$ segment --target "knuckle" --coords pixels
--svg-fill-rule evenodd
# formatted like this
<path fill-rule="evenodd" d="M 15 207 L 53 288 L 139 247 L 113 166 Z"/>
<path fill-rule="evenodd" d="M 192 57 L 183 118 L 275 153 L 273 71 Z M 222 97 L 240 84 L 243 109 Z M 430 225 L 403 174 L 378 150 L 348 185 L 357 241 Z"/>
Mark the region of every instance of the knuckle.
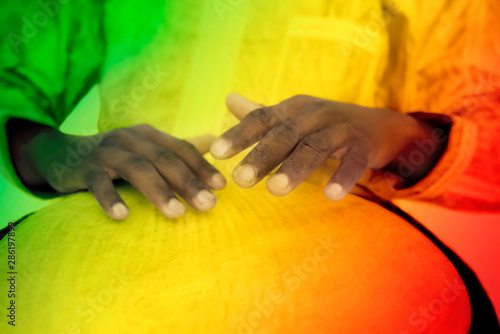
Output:
<path fill-rule="evenodd" d="M 191 143 L 185 140 L 180 140 L 178 146 L 178 153 L 181 155 L 190 154 L 194 154 L 198 153 L 198 151 L 195 146 Z"/>
<path fill-rule="evenodd" d="M 89 189 L 95 184 L 99 182 L 104 179 L 107 175 L 107 173 L 103 170 L 92 170 L 85 175 L 85 182 L 89 188 Z"/>
<path fill-rule="evenodd" d="M 310 96 L 303 94 L 298 94 L 293 96 L 287 101 L 298 103 L 306 101 L 308 99 L 310 99 Z"/>
<path fill-rule="evenodd" d="M 162 166 L 168 166 L 174 163 L 176 159 L 172 153 L 166 150 L 158 150 L 155 155 L 155 163 L 156 163 Z"/>
<path fill-rule="evenodd" d="M 134 131 L 130 128 L 123 128 L 119 129 L 116 129 L 112 135 L 116 137 L 118 142 L 118 143 L 122 143 L 131 141 L 138 136 L 138 133 Z"/>
<path fill-rule="evenodd" d="M 142 170 L 147 170 L 151 168 L 152 167 L 152 163 L 147 159 L 141 156 L 135 155 L 131 155 L 133 156 L 129 157 L 128 162 L 131 167 L 135 169 Z"/>
<path fill-rule="evenodd" d="M 297 175 L 301 176 L 305 174 L 307 170 L 304 164 L 302 163 L 297 163 L 293 165 L 292 166 L 292 170 L 295 176 L 296 175 Z"/>
<path fill-rule="evenodd" d="M 149 124 L 144 123 L 142 124 L 137 125 L 137 129 L 145 131 L 151 131 L 155 130 L 155 128 Z"/>
<path fill-rule="evenodd" d="M 198 160 L 197 165 L 200 170 L 208 170 L 212 172 L 215 172 L 215 168 L 205 159 L 202 157 Z"/>
<path fill-rule="evenodd" d="M 196 192 L 201 190 L 205 188 L 199 179 L 191 175 L 187 175 L 182 178 L 182 183 L 185 189 L 190 190 L 196 190 Z"/>
<path fill-rule="evenodd" d="M 330 153 L 330 149 L 331 150 L 329 141 L 323 136 L 317 135 L 312 135 L 305 137 L 300 143 L 301 147 L 306 150 L 310 152 L 316 156 L 319 156 L 324 155 Z"/>
<path fill-rule="evenodd" d="M 114 129 L 113 132 L 111 132 L 103 138 L 99 144 L 99 146 L 104 147 L 108 147 L 117 146 L 121 143 L 120 138 L 118 134 Z"/>
<path fill-rule="evenodd" d="M 320 110 L 320 117 L 324 117 L 330 121 L 331 126 L 335 128 L 336 130 L 341 132 L 347 135 L 352 132 L 353 126 L 347 114 L 344 113 L 337 110 L 332 111 L 325 108 Z"/>
<path fill-rule="evenodd" d="M 290 144 L 290 142 L 296 142 L 300 138 L 301 134 L 299 129 L 297 125 L 294 121 L 290 120 L 282 123 L 273 129 L 270 133 L 273 137 L 274 140 L 281 141 L 286 144 Z"/>
<path fill-rule="evenodd" d="M 268 109 L 264 108 L 259 108 L 249 113 L 247 117 L 256 121 L 263 124 L 267 124 L 271 122 L 272 116 Z"/>
<path fill-rule="evenodd" d="M 105 146 L 100 146 L 98 150 L 95 151 L 92 157 L 92 162 L 97 164 L 98 165 L 112 165 L 113 160 L 115 160 L 116 155 L 117 157 L 117 152 L 123 152 L 123 149 L 117 145 L 110 145 L 109 147 L 104 145 Z"/>
<path fill-rule="evenodd" d="M 305 174 L 307 169 L 303 163 L 298 163 L 293 166 L 293 170 L 296 175 L 303 175 Z"/>
<path fill-rule="evenodd" d="M 104 138 L 103 139 L 99 145 L 102 147 L 106 147 L 117 146 L 119 143 L 119 139 L 115 136 L 109 136 Z"/>
<path fill-rule="evenodd" d="M 284 122 L 288 120 L 294 113 L 289 107 L 287 104 L 282 104 L 270 107 L 270 111 L 269 112 L 273 119 L 274 118 L 275 122 Z"/>
<path fill-rule="evenodd" d="M 134 137 L 138 137 L 136 136 L 142 137 L 147 136 L 147 135 L 152 133 L 157 130 L 150 125 L 148 124 L 140 124 L 138 125 L 137 125 L 126 128 L 121 129 L 125 134 Z"/>
<path fill-rule="evenodd" d="M 285 101 L 284 106 L 287 106 L 291 107 L 296 110 L 302 110 L 304 106 L 305 107 L 315 103 L 321 99 L 316 98 L 306 95 L 298 94 L 300 95 L 296 95 Z"/>
<path fill-rule="evenodd" d="M 160 201 L 161 202 L 168 203 L 169 199 L 175 198 L 175 194 L 174 193 L 170 187 L 167 182 L 157 182 L 159 181 L 152 183 L 152 186 L 156 194 L 156 196 Z"/>
<path fill-rule="evenodd" d="M 255 153 L 254 158 L 255 156 L 254 161 L 258 163 L 259 165 L 264 166 L 271 164 L 273 162 L 275 154 L 273 151 L 269 146 L 265 145 L 259 145 L 259 146 Z"/>
<path fill-rule="evenodd" d="M 289 174 L 296 175 L 304 175 L 307 171 L 307 167 L 305 161 L 291 158 L 288 164 L 287 165 L 287 170 Z"/>
<path fill-rule="evenodd" d="M 369 160 L 368 153 L 367 149 L 360 147 L 359 147 L 355 150 L 351 150 L 345 155 L 344 160 L 348 160 L 348 162 L 352 165 L 356 166 L 356 167 L 365 169 L 368 165 Z"/>
<path fill-rule="evenodd" d="M 322 99 L 317 99 L 319 100 L 314 100 L 311 104 L 311 110 L 318 113 L 317 115 L 322 119 L 327 119 L 332 117 L 332 101 L 330 101 Z M 336 111 L 334 114 L 338 114 Z"/>

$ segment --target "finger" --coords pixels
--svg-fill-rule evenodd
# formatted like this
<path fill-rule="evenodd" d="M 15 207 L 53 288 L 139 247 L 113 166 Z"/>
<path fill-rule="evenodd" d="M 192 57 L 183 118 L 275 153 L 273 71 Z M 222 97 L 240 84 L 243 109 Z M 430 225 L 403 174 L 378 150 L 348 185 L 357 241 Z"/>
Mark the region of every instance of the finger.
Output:
<path fill-rule="evenodd" d="M 286 121 L 290 119 L 299 112 L 303 111 L 304 107 L 309 109 L 315 106 L 309 103 L 315 99 L 308 96 L 295 96 L 271 107 L 264 107 L 262 106 L 247 113 L 248 110 L 253 108 L 256 104 L 236 94 L 229 97 L 228 106 L 234 109 L 237 117 L 243 117 L 240 123 L 227 131 L 213 142 L 210 149 L 212 156 L 217 159 L 226 159 L 231 157 L 242 151 L 261 139 L 269 130 L 278 124 Z"/>
<path fill-rule="evenodd" d="M 142 125 L 133 128 L 138 130 L 148 140 L 155 145 L 172 152 L 179 157 L 202 182 L 213 189 L 220 190 L 226 186 L 226 180 L 223 175 L 204 158 L 196 146 L 197 145 L 203 150 L 208 151 L 209 142 L 215 137 L 212 135 L 207 135 L 196 137 L 191 139 L 192 142 L 182 140 L 155 129 L 152 126 Z M 139 155 L 147 143 L 137 138 L 124 144 L 131 150 Z M 150 149 L 151 158 L 156 158 L 158 154 L 164 154 Z"/>
<path fill-rule="evenodd" d="M 257 104 L 236 93 L 230 93 L 226 98 L 226 104 L 229 110 L 240 120 L 241 120 L 252 111 L 262 107 L 262 105 Z"/>
<path fill-rule="evenodd" d="M 324 193 L 327 198 L 333 201 L 338 201 L 342 199 L 350 192 L 357 182 L 362 176 L 368 165 L 368 155 L 363 149 L 351 148 L 341 159 L 340 166 L 324 188 Z"/>
<path fill-rule="evenodd" d="M 123 151 L 122 153 L 114 154 L 111 160 L 107 162 L 117 173 L 121 177 L 129 182 L 136 188 L 154 205 L 166 216 L 170 218 L 176 218 L 185 213 L 185 206 L 176 198 L 175 194 L 156 169 L 151 161 L 143 157 L 133 153 Z"/>
<path fill-rule="evenodd" d="M 116 220 L 122 220 L 129 216 L 129 209 L 117 192 L 108 173 L 102 169 L 97 168 L 88 172 L 85 176 L 85 183 L 88 189 L 96 199 L 105 212 L 112 218 Z"/>
<path fill-rule="evenodd" d="M 167 150 L 157 147 L 155 155 L 151 157 L 152 161 L 163 177 L 174 190 L 178 194 L 188 202 L 193 207 L 201 211 L 206 211 L 212 208 L 216 205 L 216 198 L 214 194 L 210 192 L 206 185 L 202 182 L 178 156 Z"/>
<path fill-rule="evenodd" d="M 332 152 L 332 142 L 329 134 L 325 131 L 315 133 L 303 138 L 287 159 L 283 163 L 275 174 L 271 175 L 266 182 L 267 189 L 274 195 L 279 196 L 283 196 L 289 193 L 297 187 L 304 181 L 318 168 L 328 159 Z"/>
<path fill-rule="evenodd" d="M 207 187 L 175 153 L 153 144 L 147 144 L 142 146 L 142 154 L 153 163 L 156 169 L 167 182 L 172 189 L 180 196 L 186 200 L 192 206 L 201 211 L 206 211 L 212 208 L 216 205 L 216 197 Z M 190 150 L 197 151 L 193 146 Z"/>
<path fill-rule="evenodd" d="M 143 124 L 139 125 L 133 126 L 129 128 L 142 134 L 143 136 L 159 145 L 168 149 L 170 147 L 164 147 L 173 142 L 176 142 L 182 140 L 167 134 L 147 124 Z M 207 153 L 209 149 L 211 144 L 216 138 L 213 134 L 206 134 L 187 139 L 185 140 L 195 146 L 198 151 L 202 154 Z"/>
<path fill-rule="evenodd" d="M 294 118 L 279 124 L 273 128 L 263 137 L 259 143 L 242 161 L 238 166 L 233 173 L 233 178 L 236 184 L 242 187 L 247 188 L 253 186 L 274 169 L 289 156 L 301 139 L 318 130 L 325 125 L 322 121 L 321 113 L 310 113 L 306 112 Z"/>
<path fill-rule="evenodd" d="M 206 185 L 213 189 L 218 190 L 223 189 L 226 185 L 226 180 L 224 176 L 204 158 L 194 145 L 186 141 L 174 138 L 171 144 L 167 145 L 174 154 L 181 159 L 186 166 Z"/>
<path fill-rule="evenodd" d="M 258 141 L 273 127 L 289 118 L 284 108 L 280 104 L 272 107 L 262 107 L 251 112 L 243 118 L 241 122 L 227 131 L 213 142 L 210 148 L 210 153 L 217 159 L 226 159 L 235 155 Z"/>
<path fill-rule="evenodd" d="M 210 148 L 211 143 L 215 140 L 216 137 L 212 134 L 205 134 L 207 135 L 203 135 L 186 139 L 186 141 L 190 143 L 195 146 L 195 147 L 199 152 L 200 154 L 204 154 L 208 152 Z"/>

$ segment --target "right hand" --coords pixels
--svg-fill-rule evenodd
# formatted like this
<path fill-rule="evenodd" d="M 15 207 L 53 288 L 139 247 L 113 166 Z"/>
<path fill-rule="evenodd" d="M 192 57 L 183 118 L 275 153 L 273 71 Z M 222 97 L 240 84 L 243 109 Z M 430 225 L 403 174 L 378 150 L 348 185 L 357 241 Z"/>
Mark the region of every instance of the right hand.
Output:
<path fill-rule="evenodd" d="M 167 217 L 175 218 L 185 213 L 186 207 L 177 199 L 176 193 L 197 210 L 205 211 L 216 206 L 216 198 L 209 188 L 218 190 L 225 187 L 226 181 L 222 174 L 203 158 L 202 153 L 208 151 L 209 146 L 214 137 L 210 135 L 198 137 L 192 140 L 200 148 L 201 152 L 190 142 L 176 138 L 155 129 L 148 125 L 138 125 L 127 128 L 117 129 L 93 136 L 77 136 L 64 134 L 48 128 L 38 133 L 25 145 L 13 153 L 14 163 L 22 180 L 28 187 L 32 184 L 48 184 L 59 193 L 69 193 L 86 189 L 90 191 L 107 214 L 114 219 L 120 220 L 129 216 L 129 210 L 115 188 L 112 180 L 123 179 L 129 182 L 136 188 Z"/>

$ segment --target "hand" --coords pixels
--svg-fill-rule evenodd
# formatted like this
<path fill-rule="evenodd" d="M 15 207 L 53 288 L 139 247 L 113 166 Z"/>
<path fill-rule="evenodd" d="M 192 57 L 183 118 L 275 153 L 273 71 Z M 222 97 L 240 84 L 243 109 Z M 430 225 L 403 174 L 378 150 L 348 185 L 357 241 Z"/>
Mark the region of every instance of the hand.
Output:
<path fill-rule="evenodd" d="M 348 104 L 307 96 L 296 96 L 270 107 L 259 106 L 235 94 L 231 94 L 226 101 L 229 109 L 242 121 L 213 142 L 209 152 L 217 159 L 228 159 L 257 142 L 257 146 L 238 164 L 233 172 L 233 178 L 236 184 L 245 188 L 252 187 L 281 164 L 278 170 L 267 179 L 267 188 L 273 195 L 282 196 L 288 194 L 300 184 L 329 158 L 340 160 L 340 165 L 324 189 L 325 196 L 332 201 L 340 200 L 351 190 L 367 168 L 378 169 L 390 164 L 404 149 L 412 146 L 412 142 L 420 138 L 427 138 L 430 134 L 431 127 L 421 123 L 412 117 L 385 109 L 371 108 Z"/>
<path fill-rule="evenodd" d="M 112 180 L 123 179 L 129 182 L 140 191 L 167 217 L 175 218 L 185 213 L 185 206 L 177 199 L 176 193 L 197 210 L 207 211 L 216 205 L 216 196 L 208 189 L 223 189 L 226 183 L 225 178 L 211 165 L 203 157 L 196 147 L 187 141 L 181 140 L 159 131 L 148 125 L 138 125 L 133 127 L 118 129 L 92 136 L 76 136 L 64 134 L 50 128 L 38 131 L 36 135 L 24 145 L 11 145 L 15 165 L 26 186 L 33 185 L 47 184 L 60 193 L 69 193 L 85 189 L 89 190 L 109 216 L 117 220 L 126 218 L 130 211 L 114 187 Z M 206 152 L 214 136 L 208 135 L 193 140 L 200 148 Z"/>

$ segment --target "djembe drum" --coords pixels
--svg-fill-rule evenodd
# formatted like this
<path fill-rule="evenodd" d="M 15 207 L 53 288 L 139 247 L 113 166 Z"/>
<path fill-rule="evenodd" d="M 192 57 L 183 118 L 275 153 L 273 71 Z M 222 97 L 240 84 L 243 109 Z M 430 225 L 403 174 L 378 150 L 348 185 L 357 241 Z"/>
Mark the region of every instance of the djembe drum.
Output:
<path fill-rule="evenodd" d="M 16 226 L 17 260 L 17 333 L 93 333 L 333 333 L 467 333 L 471 319 L 471 310 L 467 291 L 455 268 L 436 246 L 417 229 L 402 218 L 377 204 L 353 195 L 337 203 L 328 202 L 316 185 L 304 184 L 287 197 L 280 198 L 270 195 L 262 185 L 243 190 L 232 185 L 218 194 L 219 203 L 211 212 L 202 213 L 191 210 L 183 217 L 173 220 L 166 218 L 132 187 L 125 185 L 118 189 L 131 209 L 131 216 L 124 221 L 113 221 L 104 214 L 89 193 L 81 193 L 65 197 L 53 205 L 31 215 Z M 0 241 L 2 249 L 6 248 L 6 237 Z"/>

